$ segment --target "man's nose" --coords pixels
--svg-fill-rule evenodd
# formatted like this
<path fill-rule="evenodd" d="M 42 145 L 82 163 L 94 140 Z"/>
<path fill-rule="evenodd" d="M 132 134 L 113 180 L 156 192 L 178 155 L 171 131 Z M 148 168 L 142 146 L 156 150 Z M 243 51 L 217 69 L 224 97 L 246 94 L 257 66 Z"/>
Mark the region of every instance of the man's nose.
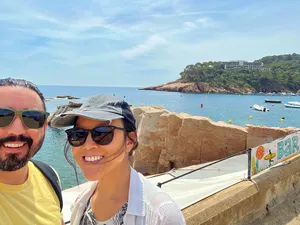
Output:
<path fill-rule="evenodd" d="M 26 128 L 25 128 L 21 119 L 19 115 L 17 115 L 14 120 L 10 125 L 8 128 L 10 134 L 16 135 L 17 136 L 23 134 L 24 134 Z"/>

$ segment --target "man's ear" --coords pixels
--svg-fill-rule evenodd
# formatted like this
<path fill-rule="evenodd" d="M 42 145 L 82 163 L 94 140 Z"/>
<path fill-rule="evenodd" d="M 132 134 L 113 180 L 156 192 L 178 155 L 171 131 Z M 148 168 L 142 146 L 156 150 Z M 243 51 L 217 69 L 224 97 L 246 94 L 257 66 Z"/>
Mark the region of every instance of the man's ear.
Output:
<path fill-rule="evenodd" d="M 44 125 L 44 130 L 46 133 L 46 130 L 48 126 L 48 121 L 47 119 Z"/>

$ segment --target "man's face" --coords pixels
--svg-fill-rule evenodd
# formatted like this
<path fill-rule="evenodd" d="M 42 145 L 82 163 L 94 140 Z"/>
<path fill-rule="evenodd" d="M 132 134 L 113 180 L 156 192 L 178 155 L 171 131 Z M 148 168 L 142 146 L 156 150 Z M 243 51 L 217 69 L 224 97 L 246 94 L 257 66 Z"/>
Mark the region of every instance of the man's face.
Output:
<path fill-rule="evenodd" d="M 47 122 L 44 127 L 37 129 L 30 129 L 23 125 L 20 115 L 17 115 L 15 119 L 9 126 L 5 127 L 0 127 L 0 171 L 14 171 L 24 167 L 33 155 L 36 154 L 41 147 L 44 140 Z M 0 108 L 9 108 L 17 110 L 32 109 L 44 111 L 42 100 L 40 98 L 37 93 L 29 89 L 21 87 L 0 87 Z"/>

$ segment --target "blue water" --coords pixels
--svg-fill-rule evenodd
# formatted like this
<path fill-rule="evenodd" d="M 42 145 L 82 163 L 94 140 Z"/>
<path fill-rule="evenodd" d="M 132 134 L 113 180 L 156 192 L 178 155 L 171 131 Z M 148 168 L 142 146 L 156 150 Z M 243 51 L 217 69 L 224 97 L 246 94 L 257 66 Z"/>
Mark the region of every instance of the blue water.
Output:
<path fill-rule="evenodd" d="M 276 127 L 287 127 L 289 126 L 300 127 L 300 109 L 285 108 L 283 104 L 276 104 L 264 103 L 264 99 L 278 99 L 285 103 L 289 101 L 300 101 L 300 96 L 270 96 L 248 95 L 234 95 L 212 94 L 191 94 L 167 92 L 145 91 L 138 90 L 138 88 L 99 87 L 76 87 L 54 86 L 40 86 L 41 91 L 43 92 L 44 96 L 48 98 L 55 97 L 59 95 L 69 95 L 82 98 L 74 101 L 80 102 L 88 98 L 89 96 L 98 94 L 115 95 L 125 99 L 130 104 L 134 106 L 145 105 L 159 105 L 163 106 L 170 111 L 179 113 L 183 112 L 191 115 L 208 117 L 214 121 L 225 121 L 232 120 L 232 124 L 243 126 L 246 124 L 261 125 Z M 47 162 L 57 170 L 61 178 L 62 184 L 64 189 L 76 185 L 76 182 L 73 168 L 68 165 L 64 158 L 63 151 L 65 140 L 65 135 L 63 131 L 49 128 L 46 135 L 44 145 L 35 158 Z M 57 106 L 68 102 L 68 100 L 53 100 L 46 103 L 48 112 L 54 112 Z M 269 112 L 259 112 L 249 107 L 255 104 L 259 104 L 267 106 L 270 110 Z M 85 181 L 81 173 L 79 173 L 80 183 Z M 283 117 L 285 117 L 284 123 L 279 120 Z M 203 103 L 203 109 L 199 106 Z M 251 114 L 252 120 L 248 119 Z"/>

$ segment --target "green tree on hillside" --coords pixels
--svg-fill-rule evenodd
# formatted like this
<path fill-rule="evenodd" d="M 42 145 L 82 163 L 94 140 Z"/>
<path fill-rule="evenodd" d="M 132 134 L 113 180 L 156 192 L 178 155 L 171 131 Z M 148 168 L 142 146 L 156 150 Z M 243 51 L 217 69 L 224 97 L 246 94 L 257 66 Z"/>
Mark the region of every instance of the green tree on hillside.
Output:
<path fill-rule="evenodd" d="M 224 63 L 220 62 L 204 62 L 202 63 L 198 62 L 194 65 L 188 65 L 180 74 L 182 82 L 206 82 L 223 88 L 234 87 L 248 88 L 253 89 L 258 92 L 271 92 L 290 91 L 295 92 L 300 89 L 300 54 L 294 54 L 271 56 L 267 56 L 253 62 L 263 63 L 264 66 L 260 69 L 253 70 L 251 69 L 241 67 L 229 68 L 225 69 Z M 265 70 L 262 68 L 270 68 L 270 70 Z"/>

